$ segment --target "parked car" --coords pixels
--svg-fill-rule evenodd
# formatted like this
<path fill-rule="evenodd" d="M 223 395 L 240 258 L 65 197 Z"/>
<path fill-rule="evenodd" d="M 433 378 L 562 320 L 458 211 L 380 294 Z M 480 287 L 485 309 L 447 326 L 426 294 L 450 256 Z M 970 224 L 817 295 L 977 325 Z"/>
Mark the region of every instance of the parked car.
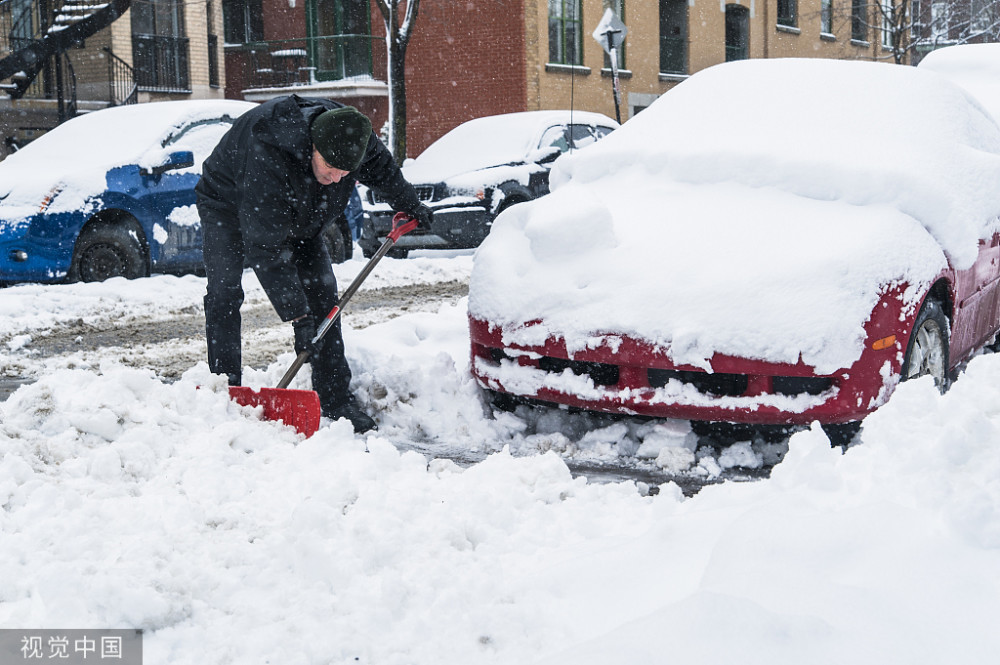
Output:
<path fill-rule="evenodd" d="M 866 415 L 886 402 L 900 380 L 930 373 L 943 388 L 958 366 L 995 337 L 1000 321 L 1000 128 L 965 93 L 942 77 L 913 68 L 873 62 L 779 59 L 730 62 L 696 73 L 594 147 L 560 159 L 552 174 L 552 194 L 502 213 L 475 256 L 469 295 L 472 373 L 502 406 L 533 400 L 594 411 L 691 420 L 697 432 L 721 422 L 751 429 L 798 427 L 818 421 L 838 440 L 850 438 Z"/>
<path fill-rule="evenodd" d="M 231 100 L 190 100 L 131 105 L 95 111 L 69 120 L 0 162 L 0 283 L 80 281 L 98 281 L 117 276 L 136 278 L 155 272 L 200 272 L 202 268 L 202 240 L 194 187 L 200 176 L 201 164 L 239 115 L 254 107 L 254 103 Z M 345 217 L 327 235 L 328 246 L 339 261 L 350 256 L 353 245 Z"/>
<path fill-rule="evenodd" d="M 969 92 L 1000 122 L 1000 43 L 985 43 L 983 44 L 960 44 L 937 49 L 926 55 L 917 66 L 921 69 L 937 73 L 947 78 Z"/>
<path fill-rule="evenodd" d="M 477 118 L 459 125 L 434 142 L 416 158 L 405 163 L 402 169 L 404 177 L 415 186 L 420 197 L 434 212 L 433 228 L 427 232 L 418 231 L 402 236 L 391 255 L 404 257 L 409 249 L 459 249 L 477 247 L 487 235 L 496 216 L 512 205 L 535 199 L 549 192 L 548 175 L 552 164 L 561 154 L 587 146 L 611 133 L 619 125 L 613 119 L 593 112 L 552 110 L 515 113 Z M 360 244 L 365 255 L 371 257 L 383 243 L 392 226 L 393 211 L 369 189 L 365 204 L 366 220 Z"/>

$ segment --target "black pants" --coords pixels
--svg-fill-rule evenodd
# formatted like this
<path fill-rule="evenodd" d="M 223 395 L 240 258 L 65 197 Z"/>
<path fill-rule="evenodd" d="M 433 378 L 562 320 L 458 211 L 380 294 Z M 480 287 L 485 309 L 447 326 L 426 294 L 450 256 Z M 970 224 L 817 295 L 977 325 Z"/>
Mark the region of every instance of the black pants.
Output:
<path fill-rule="evenodd" d="M 245 251 L 241 232 L 235 221 L 222 219 L 200 208 L 203 234 L 203 251 L 207 280 L 207 292 L 204 300 L 209 367 L 213 373 L 228 374 L 230 385 L 240 385 L 242 372 L 240 307 L 245 299 L 241 281 L 244 267 Z M 311 312 L 318 324 L 338 303 L 338 291 L 330 257 L 321 236 L 313 239 L 289 242 L 288 246 Z M 328 411 L 346 402 L 350 398 L 349 388 L 351 372 L 345 356 L 341 327 L 339 319 L 326 333 L 319 356 L 310 358 L 313 389 L 318 393 L 323 410 Z"/>

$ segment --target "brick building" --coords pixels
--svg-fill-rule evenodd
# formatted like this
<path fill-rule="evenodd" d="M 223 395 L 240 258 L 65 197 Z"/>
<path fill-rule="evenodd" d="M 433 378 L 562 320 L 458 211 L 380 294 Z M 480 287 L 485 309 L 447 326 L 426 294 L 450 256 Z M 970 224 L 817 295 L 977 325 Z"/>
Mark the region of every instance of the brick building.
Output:
<path fill-rule="evenodd" d="M 87 34 L 58 55 L 61 73 L 51 61 L 33 77 L 25 90 L 0 96 L 0 157 L 76 113 L 95 110 L 117 104 L 175 99 L 222 98 L 225 73 L 221 50 L 222 16 L 220 0 L 134 0 L 122 3 L 127 8 L 108 25 Z M 34 0 L 9 0 L 0 7 L 0 61 L 28 43 L 42 44 L 54 25 L 83 23 L 108 4 L 106 0 L 61 0 L 45 3 Z M 14 83 L 6 83 L 3 90 L 14 90 Z"/>
<path fill-rule="evenodd" d="M 621 115 L 623 122 L 694 72 L 729 59 L 782 57 L 887 58 L 874 5 L 843 0 L 531 0 L 422 2 L 407 54 L 408 151 L 412 157 L 447 130 L 468 119 L 494 113 L 571 107 L 615 115 L 610 62 L 602 47 L 591 35 L 608 7 L 621 17 L 629 31 L 619 58 Z M 239 25 L 226 28 L 227 96 L 259 100 L 289 92 L 324 96 L 356 105 L 372 116 L 380 127 L 388 114 L 384 28 L 380 12 L 367 0 L 228 0 L 227 17 L 240 11 Z M 322 51 L 336 47 L 354 51 L 355 66 L 309 78 Z M 301 54 L 290 70 L 286 62 L 289 50 Z M 851 12 L 865 12 L 862 23 Z M 279 52 L 278 62 L 267 56 Z M 332 18 L 322 24 L 327 11 Z"/>

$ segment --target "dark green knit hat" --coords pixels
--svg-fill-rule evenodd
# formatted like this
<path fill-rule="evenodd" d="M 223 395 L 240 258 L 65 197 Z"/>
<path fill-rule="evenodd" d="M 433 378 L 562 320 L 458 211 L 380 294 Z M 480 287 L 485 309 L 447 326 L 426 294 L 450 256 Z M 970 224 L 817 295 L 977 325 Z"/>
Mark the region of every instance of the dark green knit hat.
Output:
<path fill-rule="evenodd" d="M 311 133 L 313 143 L 323 158 L 330 166 L 347 171 L 355 171 L 363 160 L 371 132 L 371 121 L 355 108 L 350 106 L 345 106 L 325 111 L 312 122 Z"/>

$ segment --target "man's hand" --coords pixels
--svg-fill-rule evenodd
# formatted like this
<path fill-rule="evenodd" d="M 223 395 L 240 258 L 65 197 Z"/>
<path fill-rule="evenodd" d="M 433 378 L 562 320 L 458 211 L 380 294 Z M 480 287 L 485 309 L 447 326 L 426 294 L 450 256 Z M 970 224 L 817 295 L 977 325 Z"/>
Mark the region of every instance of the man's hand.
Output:
<path fill-rule="evenodd" d="M 322 348 L 323 340 L 320 340 L 315 343 L 313 341 L 317 333 L 317 326 L 313 317 L 309 315 L 292 322 L 294 331 L 294 345 L 296 353 L 300 354 L 304 351 L 308 351 L 311 357 L 316 356 Z"/>
<path fill-rule="evenodd" d="M 426 205 L 421 203 L 410 213 L 418 222 L 418 228 L 426 231 L 430 231 L 433 218 L 433 211 Z"/>

